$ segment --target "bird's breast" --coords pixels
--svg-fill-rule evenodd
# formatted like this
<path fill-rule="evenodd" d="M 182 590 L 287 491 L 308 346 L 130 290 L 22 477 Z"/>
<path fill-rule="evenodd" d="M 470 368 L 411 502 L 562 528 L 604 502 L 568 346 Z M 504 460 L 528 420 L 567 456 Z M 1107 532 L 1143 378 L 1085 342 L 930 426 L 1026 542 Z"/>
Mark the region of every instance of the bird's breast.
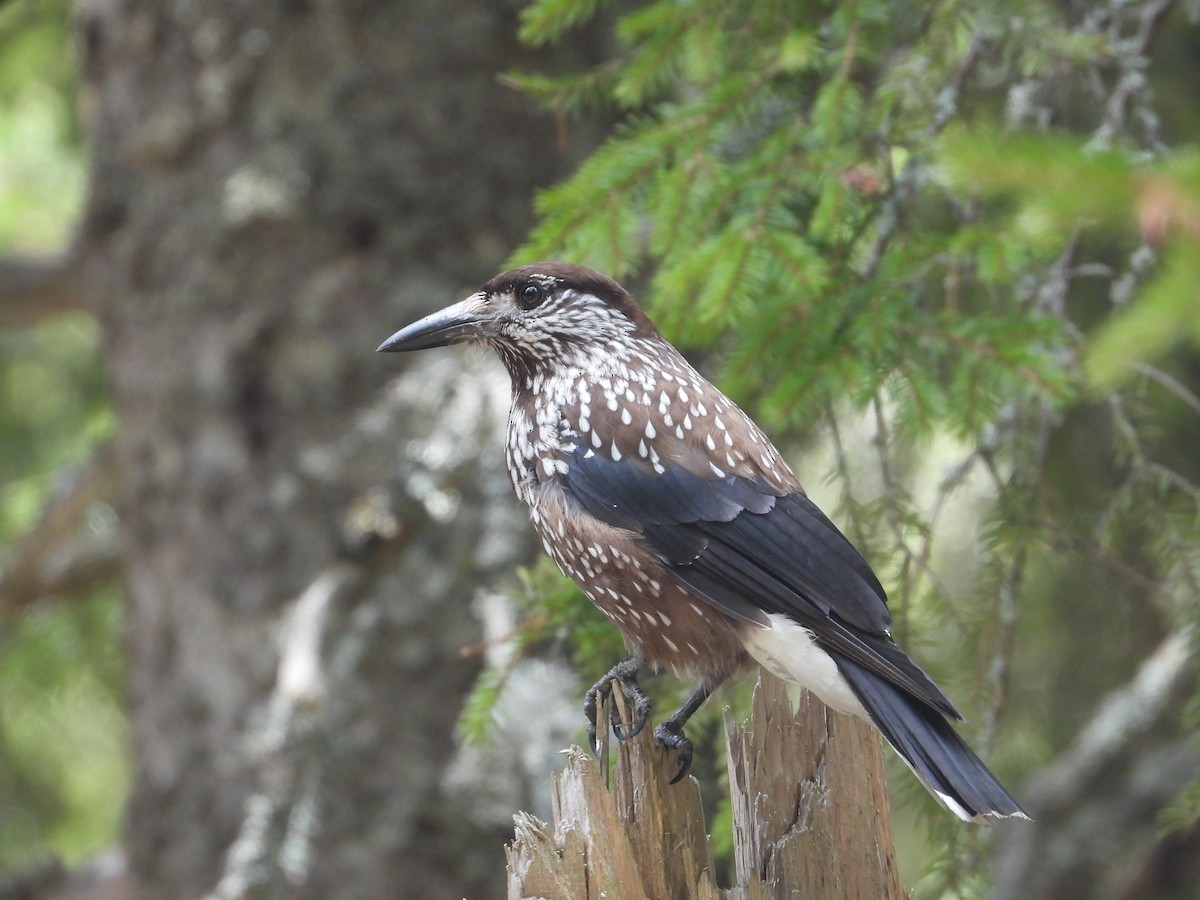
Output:
<path fill-rule="evenodd" d="M 748 663 L 742 643 L 740 625 L 689 591 L 635 533 L 608 524 L 590 515 L 570 494 L 559 480 L 533 480 L 525 488 L 531 519 L 545 550 L 563 573 L 577 584 L 590 601 L 620 630 L 628 646 L 655 667 L 666 668 L 690 679 L 703 680 L 734 674 Z"/>

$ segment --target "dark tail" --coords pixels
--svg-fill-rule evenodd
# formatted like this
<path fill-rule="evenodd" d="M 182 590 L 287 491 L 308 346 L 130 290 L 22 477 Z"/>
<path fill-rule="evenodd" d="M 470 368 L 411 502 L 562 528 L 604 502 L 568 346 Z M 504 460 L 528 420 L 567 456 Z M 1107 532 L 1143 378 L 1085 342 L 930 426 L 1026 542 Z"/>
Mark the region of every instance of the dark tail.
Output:
<path fill-rule="evenodd" d="M 1008 817 L 1029 818 L 1017 802 L 1002 786 L 941 713 L 852 661 L 842 657 L 837 660 L 839 669 L 876 726 L 917 777 L 942 805 L 965 821 L 983 822 L 986 817 L 1004 818 Z"/>

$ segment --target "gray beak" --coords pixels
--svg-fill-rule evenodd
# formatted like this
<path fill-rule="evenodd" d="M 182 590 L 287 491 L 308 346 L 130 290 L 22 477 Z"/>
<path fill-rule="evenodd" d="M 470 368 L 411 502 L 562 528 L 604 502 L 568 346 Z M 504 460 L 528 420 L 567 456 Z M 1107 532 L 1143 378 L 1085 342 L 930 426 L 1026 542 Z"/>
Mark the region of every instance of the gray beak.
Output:
<path fill-rule="evenodd" d="M 379 346 L 377 352 L 412 351 L 439 347 L 478 336 L 488 321 L 482 309 L 482 296 L 477 294 L 467 299 L 417 321 L 396 332 Z"/>

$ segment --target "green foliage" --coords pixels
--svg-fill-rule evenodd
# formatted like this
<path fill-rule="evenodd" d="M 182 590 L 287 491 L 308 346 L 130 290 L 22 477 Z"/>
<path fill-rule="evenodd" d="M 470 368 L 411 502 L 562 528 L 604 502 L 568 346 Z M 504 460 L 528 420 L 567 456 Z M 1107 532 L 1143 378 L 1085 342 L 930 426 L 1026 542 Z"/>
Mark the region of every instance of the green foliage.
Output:
<path fill-rule="evenodd" d="M 1160 242 L 1161 263 L 1152 279 L 1143 287 L 1136 302 L 1109 321 L 1092 342 L 1084 362 L 1091 387 L 1105 391 L 1129 379 L 1137 364 L 1159 360 L 1182 338 L 1200 344 L 1200 153 L 1193 147 L 1145 164 L 1117 150 L 1093 151 L 1070 139 L 1023 135 L 1015 138 L 960 133 L 945 142 L 945 171 L 957 187 L 994 194 L 1019 196 L 1023 200 L 1013 227 L 1039 244 L 1054 244 L 1073 231 L 1084 227 L 1130 234 L 1139 224 L 1145 238 Z"/>
<path fill-rule="evenodd" d="M 21 105 L 31 93 L 55 98 L 57 110 L 65 122 L 74 123 L 73 106 L 69 101 L 74 96 L 77 80 L 73 50 L 67 26 L 71 8 L 70 0 L 10 0 L 0 6 L 0 109 Z"/>
<path fill-rule="evenodd" d="M 1200 824 L 1200 780 L 1196 780 L 1184 788 L 1173 804 L 1162 811 L 1159 818 L 1160 824 L 1165 833 L 1184 833 Z M 1183 725 L 1193 735 L 1200 735 L 1200 692 L 1193 696 L 1184 716 Z M 1193 737 L 1194 744 L 1200 739 Z M 1193 645 L 1195 642 L 1195 633 L 1193 632 Z"/>
<path fill-rule="evenodd" d="M 495 707 L 512 666 L 525 655 L 536 650 L 565 651 L 578 671 L 598 678 L 625 655 L 619 636 L 593 605 L 584 598 L 575 585 L 558 572 L 551 560 L 544 558 L 532 569 L 519 569 L 518 588 L 513 595 L 526 618 L 522 625 L 510 638 L 508 660 L 500 666 L 487 668 L 473 687 L 459 719 L 459 735 L 472 745 L 485 743 L 493 725 Z"/>
<path fill-rule="evenodd" d="M 521 40 L 532 46 L 543 45 L 560 37 L 566 32 L 591 18 L 602 5 L 602 0 L 542 0 L 522 10 L 520 36 Z"/>
<path fill-rule="evenodd" d="M 1049 2 L 796 4 L 767 0 L 661 0 L 623 8 L 614 28 L 618 51 L 595 69 L 563 77 L 515 76 L 537 100 L 565 115 L 604 103 L 623 116 L 619 128 L 573 175 L 537 197 L 539 223 L 512 262 L 558 257 L 593 265 L 637 287 L 655 320 L 673 341 L 722 361 L 720 383 L 784 444 L 812 446 L 814 431 L 832 431 L 838 518 L 891 586 L 898 635 L 968 709 L 983 710 L 967 733 L 1003 774 L 1036 768 L 1069 736 L 1017 710 L 1041 710 L 1056 722 L 1078 717 L 1104 686 L 1129 675 L 1151 639 L 1080 607 L 1080 581 L 1097 607 L 1137 610 L 1133 622 L 1200 618 L 1200 607 L 1181 572 L 1194 572 L 1200 508 L 1195 454 L 1175 450 L 1200 407 L 1187 372 L 1155 369 L 1181 336 L 1196 341 L 1200 248 L 1200 166 L 1190 145 L 1164 153 L 1148 89 L 1113 74 L 1148 70 L 1144 47 L 1127 36 L 1148 23 L 1139 4 L 1113 4 L 1086 14 Z M 921 896 L 974 896 L 986 891 L 977 839 L 937 816 L 910 779 L 894 780 L 903 806 L 918 805 L 929 829 Z M 595 17 L 598 2 L 538 0 L 523 18 L 526 40 L 548 42 Z M 949 533 L 940 518 L 968 486 L 974 499 L 966 535 Z M 1094 646 L 1120 646 L 1098 669 Z M 1157 82 L 1178 94 L 1179 76 Z M 548 603 L 567 622 L 561 597 Z"/>
<path fill-rule="evenodd" d="M 1090 348 L 1085 363 L 1092 386 L 1099 389 L 1111 388 L 1128 379 L 1139 364 L 1158 361 L 1182 339 L 1200 345 L 1200 242 L 1177 241 L 1165 250 L 1160 272 L 1142 290 L 1137 303 L 1110 322 L 1096 337 Z"/>
<path fill-rule="evenodd" d="M 116 638 L 120 629 L 120 597 L 108 592 L 70 607 L 48 606 L 34 609 L 7 635 L 0 654 L 0 797 L 0 870 L 14 868 L 44 854 L 49 847 L 67 864 L 77 863 L 111 842 L 117 830 L 127 782 L 126 737 L 120 690 L 123 668 Z"/>
<path fill-rule="evenodd" d="M 550 101 L 564 108 L 606 83 L 612 102 L 638 112 L 567 181 L 543 193 L 537 203 L 540 220 L 519 260 L 560 256 L 586 262 L 622 278 L 654 266 L 647 299 L 661 326 L 678 341 L 693 347 L 721 341 L 729 360 L 724 385 L 741 400 L 763 403 L 772 425 L 798 427 L 851 385 L 860 404 L 888 388 L 903 402 L 902 419 L 918 432 L 946 426 L 960 433 L 973 433 L 1015 397 L 1066 398 L 1068 382 L 1053 353 L 1066 342 L 1055 320 L 1001 295 L 1013 283 L 1015 254 L 1046 256 L 1043 249 L 1024 240 L 1015 248 L 998 248 L 971 222 L 947 214 L 947 196 L 930 191 L 928 215 L 881 259 L 875 260 L 876 220 L 890 214 L 885 191 L 899 179 L 923 177 L 889 171 L 891 160 L 870 146 L 899 119 L 921 121 L 906 97 L 868 98 L 860 84 L 877 49 L 864 42 L 863 33 L 904 34 L 911 11 L 862 5 L 814 21 L 819 10 L 764 2 L 737 4 L 653 4 L 626 15 L 616 29 L 627 53 L 620 65 L 560 80 L 560 93 Z M 642 59 L 654 57 L 657 82 L 642 74 Z M 693 63 L 683 43 L 705 48 Z M 958 59 L 943 60 L 943 78 Z"/>
<path fill-rule="evenodd" d="M 115 841 L 128 772 L 120 656 L 120 598 L 111 590 L 92 596 L 48 599 L 6 622 L 0 638 L 0 870 L 15 869 L 53 853 L 69 865 Z M 67 24 L 67 1 L 0 3 L 0 254 L 38 257 L 63 249 L 83 202 L 83 163 L 74 121 L 75 76 Z M 79 317 L 29 326 L 0 334 L 0 445 L 0 566 L 8 565 L 18 537 L 35 523 L 60 468 L 81 462 L 112 427 L 99 373 L 94 324 Z M 112 516 L 112 510 L 97 508 L 94 517 Z"/>

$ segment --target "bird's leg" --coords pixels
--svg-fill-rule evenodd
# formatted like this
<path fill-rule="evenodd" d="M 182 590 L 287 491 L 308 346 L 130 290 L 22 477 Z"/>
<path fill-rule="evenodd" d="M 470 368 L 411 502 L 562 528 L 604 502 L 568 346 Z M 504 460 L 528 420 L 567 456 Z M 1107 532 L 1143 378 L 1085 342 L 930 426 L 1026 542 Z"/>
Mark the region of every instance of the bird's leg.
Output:
<path fill-rule="evenodd" d="M 654 732 L 655 740 L 661 745 L 678 753 L 682 766 L 671 780 L 670 785 L 679 782 L 689 771 L 693 756 L 693 744 L 683 733 L 683 727 L 690 718 L 723 681 L 724 676 L 715 680 L 702 683 L 687 699 L 675 713 L 657 725 Z"/>
<path fill-rule="evenodd" d="M 610 719 L 613 731 L 618 740 L 625 741 L 639 733 L 649 718 L 651 707 L 651 700 L 638 683 L 636 675 L 645 662 L 640 656 L 634 656 L 617 664 L 585 693 L 584 710 L 589 743 L 594 753 L 599 755 L 599 747 L 597 739 L 597 702 L 600 697 L 608 697 L 615 683 L 629 702 L 635 718 L 632 727 L 626 730 L 615 703 L 610 709 Z"/>

